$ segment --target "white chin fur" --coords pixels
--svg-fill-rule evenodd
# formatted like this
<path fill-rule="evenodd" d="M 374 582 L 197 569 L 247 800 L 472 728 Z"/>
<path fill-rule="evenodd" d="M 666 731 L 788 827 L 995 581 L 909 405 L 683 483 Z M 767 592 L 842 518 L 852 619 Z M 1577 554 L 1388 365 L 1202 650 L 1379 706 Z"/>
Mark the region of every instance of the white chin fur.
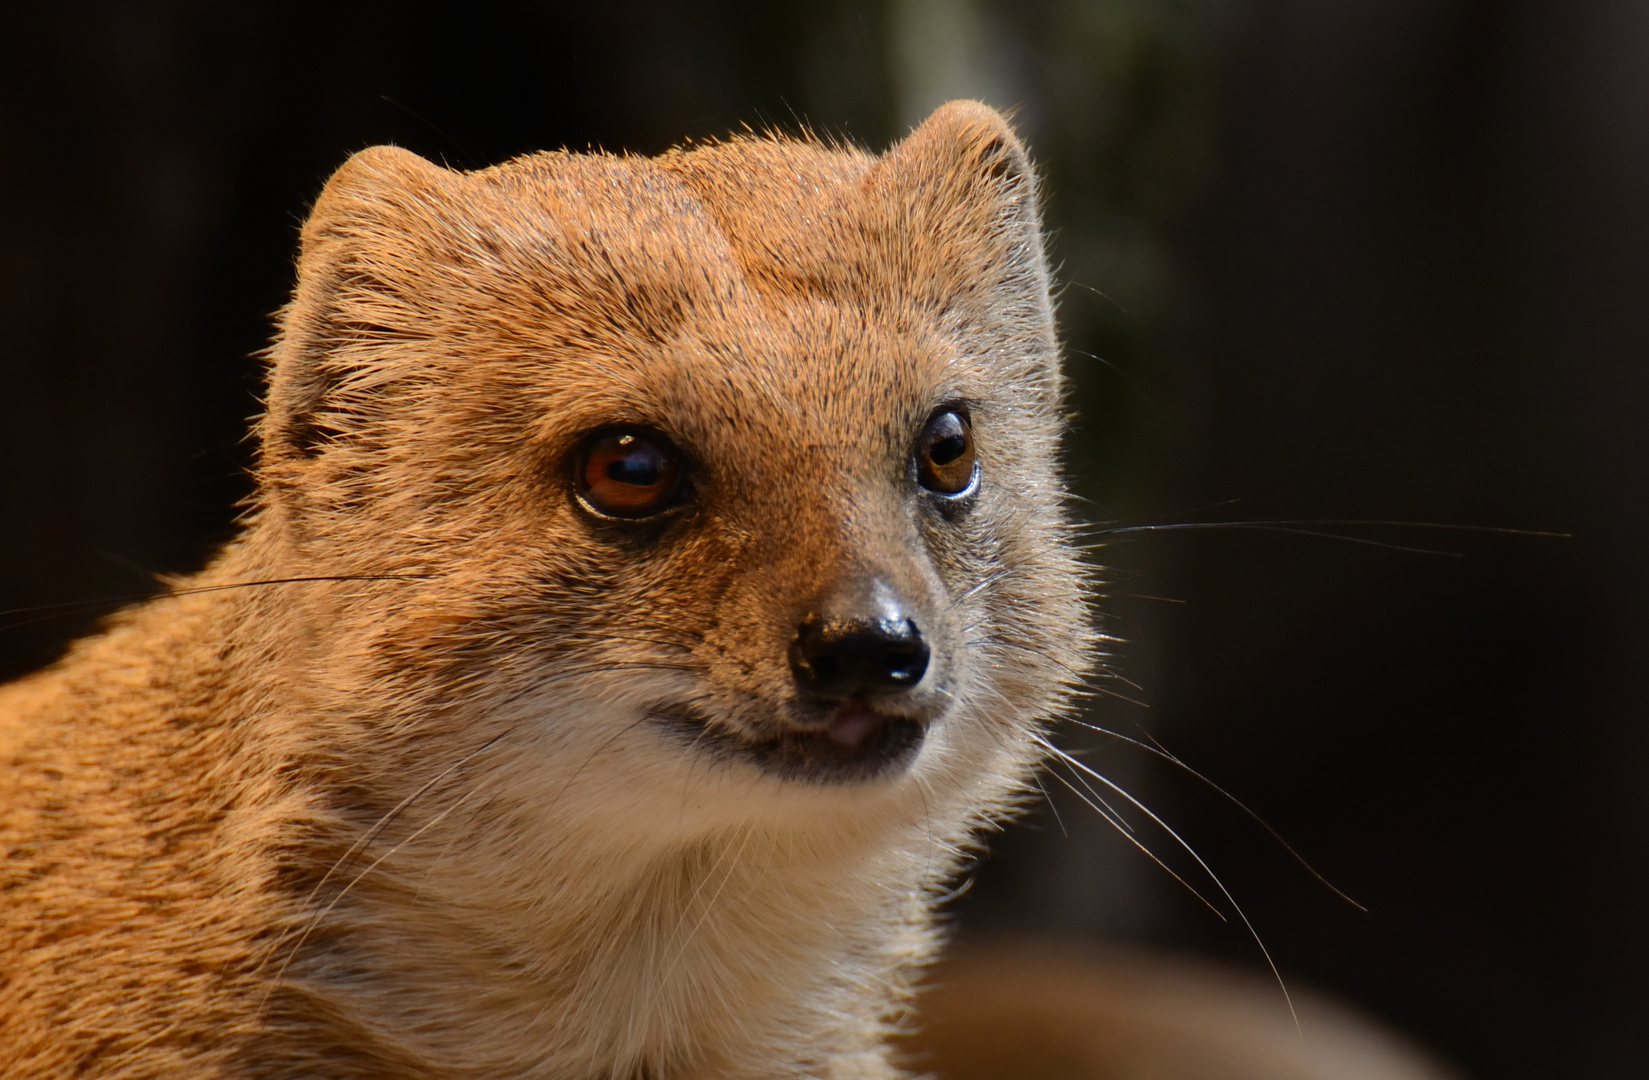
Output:
<path fill-rule="evenodd" d="M 606 688 L 608 693 L 568 695 L 550 692 L 520 701 L 507 720 L 510 732 L 500 744 L 502 762 L 494 771 L 495 794 L 505 794 L 544 829 L 565 834 L 593 828 L 610 840 L 625 839 L 643 848 L 693 841 L 707 833 L 746 827 L 807 832 L 857 823 L 872 829 L 919 823 L 962 799 L 975 805 L 1002 793 L 980 791 L 981 784 L 1005 788 L 1003 773 L 1016 773 L 1003 740 L 986 731 L 962 698 L 931 724 L 912 759 L 873 777 L 835 782 L 785 777 L 708 742 L 701 746 L 650 717 L 649 710 L 659 700 L 695 700 L 695 688 L 684 679 L 658 678 Z"/>

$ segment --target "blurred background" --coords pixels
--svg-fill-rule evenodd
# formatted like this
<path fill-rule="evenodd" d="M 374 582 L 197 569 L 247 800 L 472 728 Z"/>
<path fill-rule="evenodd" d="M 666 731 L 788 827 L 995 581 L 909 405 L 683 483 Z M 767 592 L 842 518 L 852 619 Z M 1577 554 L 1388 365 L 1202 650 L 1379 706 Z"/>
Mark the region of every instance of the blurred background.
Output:
<path fill-rule="evenodd" d="M 1095 531 L 1107 629 L 1122 639 L 1085 719 L 1163 746 L 1249 804 L 1368 911 L 1359 912 L 1318 885 L 1258 826 L 1190 777 L 1134 748 L 1072 724 L 1062 742 L 1163 815 L 1219 873 L 1289 980 L 1326 989 L 1414 1035 L 1483 1080 L 1649 1076 L 1649 497 L 1649 6 L 1633 0 L 913 0 L 396 4 L 158 2 L 11 5 L 0 103 L 0 611 L 78 600 L 104 602 L 74 616 L 0 620 L 0 675 L 44 664 L 118 598 L 154 591 L 153 573 L 192 570 L 227 536 L 246 481 L 261 348 L 290 283 L 297 226 L 325 178 L 353 149 L 390 141 L 461 168 L 558 146 L 656 153 L 687 138 L 803 125 L 880 150 L 948 97 L 969 96 L 1012 110 L 1042 169 L 1077 414 L 1068 457 L 1082 516 L 1098 530 L 1195 522 L 1377 519 L 1570 531 L 1568 540 L 1388 527 L 1302 526 L 1440 555 L 1265 530 Z M 1239 919 L 1223 924 L 1050 776 L 1048 805 L 993 842 L 953 912 L 963 939 L 1027 933 L 1167 947 L 1264 969 Z M 1196 866 L 1142 822 L 1139 837 L 1189 878 Z"/>

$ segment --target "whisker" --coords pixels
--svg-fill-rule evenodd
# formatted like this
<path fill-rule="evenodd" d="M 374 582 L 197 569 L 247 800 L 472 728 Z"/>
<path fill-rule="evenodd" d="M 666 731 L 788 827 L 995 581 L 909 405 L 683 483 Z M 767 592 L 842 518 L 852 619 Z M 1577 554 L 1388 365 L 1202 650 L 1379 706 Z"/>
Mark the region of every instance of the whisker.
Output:
<path fill-rule="evenodd" d="M 405 838 L 391 847 L 375 859 L 351 879 L 312 919 L 303 936 L 294 944 L 281 968 L 277 973 L 270 992 L 280 985 L 286 971 L 310 934 L 356 885 L 366 878 L 378 866 L 437 825 L 481 790 L 482 784 L 478 783 L 471 790 Z"/>
<path fill-rule="evenodd" d="M 1462 553 L 1413 546 L 1324 531 L 1330 528 L 1373 528 L 1410 529 L 1550 539 L 1573 539 L 1573 534 L 1567 532 L 1439 522 L 1376 519 L 1271 519 L 1262 520 L 1210 522 L 1188 522 L 1122 526 L 1105 526 L 1084 530 L 1084 536 L 1114 536 L 1147 533 L 1201 530 L 1258 531 L 1297 535 L 1320 539 L 1327 539 L 1408 553 L 1455 558 L 1463 557 Z"/>
<path fill-rule="evenodd" d="M 1073 718 L 1071 722 L 1098 733 L 1103 734 L 1140 749 L 1174 765 L 1205 785 L 1228 801 L 1259 825 L 1304 869 L 1325 888 L 1360 912 L 1367 913 L 1368 908 L 1351 897 L 1332 883 L 1307 860 L 1272 826 L 1260 815 L 1227 790 L 1154 741 L 1148 743 L 1102 726 Z"/>
<path fill-rule="evenodd" d="M 49 605 L 59 610 L 0 626 L 0 633 L 18 629 L 49 621 L 55 618 L 65 618 L 80 614 L 96 612 L 108 607 L 110 603 L 119 603 L 119 601 L 81 601 L 70 604 Z M 39 609 L 15 609 L 20 612 Z"/>
<path fill-rule="evenodd" d="M 754 835 L 755 828 L 747 826 L 744 830 L 744 836 L 735 852 L 729 844 L 683 908 L 682 920 L 678 921 L 677 932 L 685 919 L 688 911 L 701 893 L 703 885 L 722 863 L 725 858 L 727 862 L 727 869 L 715 891 L 707 902 L 702 913 L 692 929 L 681 942 L 674 958 L 655 986 L 661 991 L 682 960 L 691 944 L 710 917 L 720 896 L 735 875 L 738 860 Z"/>
<path fill-rule="evenodd" d="M 1140 387 L 1138 383 L 1116 364 L 1096 354 L 1071 347 L 1069 351 L 1095 361 L 1105 366 L 1123 380 L 1125 384 L 1137 394 L 1145 404 L 1154 408 L 1155 404 L 1149 395 Z M 1101 296 L 1105 296 L 1097 290 L 1091 290 Z M 1110 296 L 1104 298 L 1110 301 Z"/>
<path fill-rule="evenodd" d="M 1297 1030 L 1303 1035 L 1296 1009 L 1279 969 L 1253 924 L 1230 891 L 1201 856 L 1173 829 L 1159 816 L 1115 782 L 1039 738 L 1040 743 L 1069 764 L 1116 793 L 1149 818 L 1178 843 L 1181 847 L 1201 868 L 1215 884 L 1242 922 L 1261 953 L 1276 980 L 1288 1006 Z"/>
<path fill-rule="evenodd" d="M 506 730 L 491 738 L 414 791 L 382 817 L 344 852 L 332 865 L 305 898 L 303 907 L 309 906 L 335 874 L 340 873 L 357 854 L 368 846 L 411 805 L 450 775 L 510 734 Z M 267 1004 L 268 997 L 279 984 L 287 967 L 318 924 L 321 916 L 317 915 L 306 923 L 305 928 L 293 946 L 270 988 L 265 993 L 260 1009 Z M 273 948 L 280 948 L 285 942 L 280 939 Z"/>
<path fill-rule="evenodd" d="M 687 804 L 691 791 L 691 784 L 701 756 L 696 752 L 700 744 L 710 733 L 710 724 L 701 724 L 699 732 L 689 745 L 687 751 L 689 766 L 684 778 L 683 783 L 680 815 L 686 817 Z M 708 695 L 699 695 L 685 700 L 682 704 L 691 706 L 709 700 Z"/>
<path fill-rule="evenodd" d="M 1137 835 L 1134 826 L 1123 817 L 1112 804 L 1096 791 L 1081 774 L 1073 773 L 1075 778 L 1098 805 L 1093 807 L 1112 825 L 1132 837 Z M 1054 760 L 1069 765 L 1074 759 L 1074 755 L 1061 749 L 1053 754 Z M 1037 740 L 1045 748 L 1052 748 L 1045 740 Z"/>
<path fill-rule="evenodd" d="M 1092 677 L 1116 680 L 1143 694 L 1147 692 L 1144 687 L 1115 669 L 1107 666 L 1101 665 Z"/>
<path fill-rule="evenodd" d="M 1324 539 L 1398 552 L 1450 558 L 1464 558 L 1464 553 L 1411 546 L 1323 531 L 1263 523 L 1232 522 L 1228 523 L 1189 523 L 1154 526 L 1133 526 L 1100 531 L 1097 535 L 1116 535 L 1201 529 L 1213 529 L 1231 531 L 1251 531 L 1296 535 L 1320 539 Z M 1104 545 L 1087 545 L 1091 548 Z"/>
<path fill-rule="evenodd" d="M 567 795 L 572 785 L 582 773 L 596 758 L 616 741 L 642 724 L 652 719 L 650 714 L 644 713 L 635 720 L 616 731 L 599 745 L 592 752 L 568 779 L 557 796 L 557 803 Z"/>
<path fill-rule="evenodd" d="M 1143 525 L 1086 527 L 1084 535 L 1101 535 L 1147 531 L 1235 528 L 1259 526 L 1276 527 L 1371 527 L 1479 533 L 1553 539 L 1572 539 L 1574 534 L 1566 532 L 1441 522 L 1384 519 L 1257 519 L 1237 521 L 1163 523 Z M 1203 509 L 1226 505 L 1239 500 L 1229 500 Z"/>
<path fill-rule="evenodd" d="M 922 800 L 927 841 L 925 846 L 926 856 L 922 877 L 924 888 L 931 889 L 936 878 L 935 869 L 935 858 L 939 845 L 935 838 L 933 830 L 931 799 L 932 793 L 927 779 L 918 773 L 916 786 Z"/>
<path fill-rule="evenodd" d="M 958 597 L 957 602 L 968 599 L 987 588 L 1017 574 L 1023 572 L 1016 568 L 1005 567 L 988 574 Z"/>
<path fill-rule="evenodd" d="M 1229 922 L 1227 916 L 1184 878 L 1132 833 L 1127 824 L 1109 815 L 1064 777 L 1050 770 L 1050 774 L 1111 825 L 1119 834 L 1206 907 L 1222 922 Z"/>
<path fill-rule="evenodd" d="M 1109 295 L 1094 287 L 1085 283 L 1072 279 L 1068 284 L 1090 291 L 1113 305 L 1124 314 L 1131 314 L 1126 307 Z M 1092 355 L 1084 353 L 1081 355 Z"/>
<path fill-rule="evenodd" d="M 1090 693 L 1102 695 L 1140 708 L 1147 709 L 1151 707 L 1148 702 L 1133 698 L 1103 686 L 1097 685 L 1090 680 L 1082 682 L 1081 687 Z"/>
<path fill-rule="evenodd" d="M 1042 782 L 1040 773 L 1033 773 L 1032 780 L 1043 797 L 1058 825 L 1064 838 L 1069 839 L 1070 835 L 1056 804 Z"/>
<path fill-rule="evenodd" d="M 434 580 L 429 575 L 313 575 L 240 582 L 109 596 L 101 598 L 22 607 L 0 611 L 0 618 L 26 614 L 45 613 L 21 622 L 0 626 L 0 633 L 57 617 L 63 617 L 112 605 L 119 605 L 150 600 L 210 593 L 242 588 L 299 583 L 350 581 L 411 580 Z"/>

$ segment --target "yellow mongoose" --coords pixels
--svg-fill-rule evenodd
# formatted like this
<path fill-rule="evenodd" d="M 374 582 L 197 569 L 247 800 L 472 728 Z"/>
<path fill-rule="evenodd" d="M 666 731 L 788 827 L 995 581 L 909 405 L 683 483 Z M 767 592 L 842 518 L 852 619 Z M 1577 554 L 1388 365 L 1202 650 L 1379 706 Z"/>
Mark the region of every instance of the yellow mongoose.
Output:
<path fill-rule="evenodd" d="M 476 173 L 453 172 L 391 147 L 360 152 L 331 179 L 303 229 L 298 282 L 272 350 L 255 499 L 241 537 L 172 595 L 122 615 L 51 669 L 0 691 L 0 1074 L 6 1077 L 675 1079 L 898 1076 L 883 1043 L 934 940 L 928 909 L 974 829 L 1010 808 L 1091 649 L 1077 561 L 1067 540 L 1055 462 L 1061 383 L 1031 166 L 1003 118 L 980 104 L 951 103 L 882 157 L 805 140 L 747 138 L 649 159 L 545 152 Z"/>

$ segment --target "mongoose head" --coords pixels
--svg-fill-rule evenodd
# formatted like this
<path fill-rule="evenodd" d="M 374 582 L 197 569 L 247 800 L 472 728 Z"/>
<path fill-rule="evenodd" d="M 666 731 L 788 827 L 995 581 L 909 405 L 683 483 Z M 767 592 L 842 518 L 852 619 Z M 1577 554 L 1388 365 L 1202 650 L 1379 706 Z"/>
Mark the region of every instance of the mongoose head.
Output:
<path fill-rule="evenodd" d="M 315 689 L 353 740 L 373 739 L 380 762 L 451 761 L 494 739 L 522 780 L 595 783 L 618 798 L 693 806 L 714 818 L 947 801 L 999 803 L 1036 757 L 1040 726 L 1087 663 L 1088 632 L 1056 474 L 1062 385 L 1030 163 L 1005 121 L 982 104 L 951 103 L 882 157 L 801 139 L 743 138 L 648 159 L 544 152 L 476 173 L 453 172 L 391 147 L 357 153 L 328 183 L 304 229 L 297 294 L 283 314 L 262 436 L 260 525 L 292 574 L 389 577 L 317 587 L 296 617 L 304 647 L 327 653 L 330 684 Z"/>

